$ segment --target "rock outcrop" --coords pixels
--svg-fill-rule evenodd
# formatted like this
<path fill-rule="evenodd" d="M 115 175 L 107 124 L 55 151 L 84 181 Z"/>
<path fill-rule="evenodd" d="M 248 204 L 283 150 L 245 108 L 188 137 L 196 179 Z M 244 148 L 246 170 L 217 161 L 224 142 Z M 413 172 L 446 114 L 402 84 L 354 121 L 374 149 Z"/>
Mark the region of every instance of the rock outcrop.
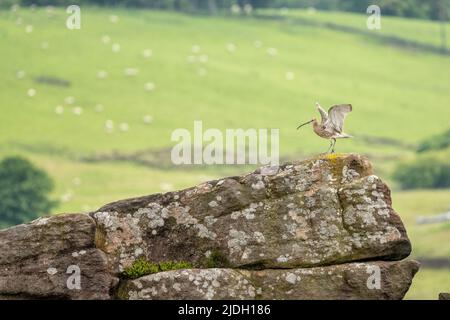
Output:
<path fill-rule="evenodd" d="M 418 262 L 401 260 L 409 255 L 411 246 L 402 222 L 392 206 L 389 188 L 374 174 L 368 160 L 358 155 L 331 155 L 292 163 L 277 167 L 263 167 L 248 175 L 207 182 L 189 189 L 115 202 L 89 214 L 61 215 L 37 220 L 31 223 L 0 231 L 0 298 L 14 298 L 137 299 L 402 299 L 418 269 Z M 148 275 L 138 273 L 138 279 L 127 279 L 123 272 L 134 268 L 136 260 L 150 264 L 178 261 L 190 266 L 189 269 L 163 271 Z M 81 272 L 77 290 L 76 270 Z"/>
<path fill-rule="evenodd" d="M 250 270 L 221 268 L 177 270 L 158 273 L 123 282 L 118 291 L 119 298 L 125 299 L 251 299 L 402 299 L 410 285 L 411 280 L 418 268 L 417 262 L 409 261 L 357 263 L 342 264 L 322 267 L 283 269 Z M 379 285 L 374 276 L 378 270 L 380 275 Z"/>
<path fill-rule="evenodd" d="M 450 293 L 440 293 L 439 296 L 439 300 L 450 300 Z"/>
<path fill-rule="evenodd" d="M 27 298 L 106 299 L 110 298 L 110 290 L 117 282 L 114 276 L 108 272 L 106 254 L 95 247 L 94 238 L 96 229 L 94 220 L 85 214 L 71 214 L 38 219 L 29 224 L 16 226 L 5 230 L 0 231 L 0 298 Z M 82 289 L 77 289 L 77 279 L 71 275 L 77 276 L 78 272 L 80 276 L 79 281 Z"/>

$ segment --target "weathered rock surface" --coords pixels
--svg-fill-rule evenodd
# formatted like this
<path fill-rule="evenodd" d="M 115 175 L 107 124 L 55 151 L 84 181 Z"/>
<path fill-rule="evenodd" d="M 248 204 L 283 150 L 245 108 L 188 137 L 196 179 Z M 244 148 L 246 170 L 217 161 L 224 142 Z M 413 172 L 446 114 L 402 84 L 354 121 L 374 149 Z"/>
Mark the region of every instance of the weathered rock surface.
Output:
<path fill-rule="evenodd" d="M 353 263 L 322 267 L 287 269 L 270 269 L 259 271 L 214 268 L 210 269 L 192 269 L 168 271 L 150 275 L 134 280 L 125 281 L 119 289 L 119 297 L 125 299 L 268 299 L 401 299 L 411 284 L 412 279 L 418 268 L 418 263 L 414 261 L 402 261 L 398 262 L 385 262 Z M 373 281 L 377 271 L 380 276 L 379 282 Z"/>
<path fill-rule="evenodd" d="M 114 282 L 114 277 L 107 271 L 107 260 L 105 254 L 94 246 L 95 223 L 88 215 L 80 214 L 70 214 L 38 219 L 29 224 L 21 225 L 0 231 L 0 298 L 45 298 L 88 299 L 110 299 L 109 291 Z M 80 273 L 80 288 L 78 289 L 70 276 L 75 274 L 78 269 Z"/>
<path fill-rule="evenodd" d="M 450 300 L 450 293 L 440 293 L 439 296 L 439 300 Z"/>
<path fill-rule="evenodd" d="M 333 156 L 298 162 L 275 168 L 263 168 L 245 176 L 213 181 L 186 190 L 121 201 L 103 207 L 92 215 L 98 224 L 97 246 L 106 252 L 110 260 L 111 270 L 118 273 L 133 263 L 136 258 L 143 257 L 152 261 L 177 260 L 188 261 L 199 267 L 208 265 L 209 255 L 220 256 L 223 264 L 216 267 L 231 267 L 256 266 L 260 268 L 305 267 L 370 259 L 400 259 L 409 255 L 411 247 L 401 220 L 391 206 L 390 190 L 373 172 L 368 160 L 357 155 Z"/>
<path fill-rule="evenodd" d="M 189 189 L 114 202 L 90 214 L 58 215 L 0 231 L 0 299 L 38 298 L 63 299 L 307 299 L 401 299 L 408 289 L 418 266 L 414 261 L 397 261 L 409 256 L 411 246 L 402 222 L 392 207 L 389 188 L 373 172 L 368 160 L 358 155 L 331 155 L 274 167 L 264 167 L 248 175 L 207 182 Z M 195 268 L 161 272 L 131 280 L 125 278 L 123 271 L 137 260 L 158 263 L 172 261 L 189 262 Z"/>

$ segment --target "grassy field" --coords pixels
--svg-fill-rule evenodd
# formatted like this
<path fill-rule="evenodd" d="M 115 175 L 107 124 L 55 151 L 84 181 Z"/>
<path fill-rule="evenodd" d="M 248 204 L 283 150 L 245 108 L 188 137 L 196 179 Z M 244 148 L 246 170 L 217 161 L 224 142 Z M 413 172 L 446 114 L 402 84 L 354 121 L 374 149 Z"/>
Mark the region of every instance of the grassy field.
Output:
<path fill-rule="evenodd" d="M 345 129 L 356 138 L 338 142 L 338 151 L 364 153 L 374 162 L 376 171 L 393 189 L 394 206 L 404 220 L 414 246 L 413 256 L 450 257 L 450 225 L 417 226 L 416 216 L 437 214 L 449 209 L 450 190 L 402 192 L 389 177 L 398 162 L 415 156 L 409 147 L 369 143 L 361 136 L 395 139 L 405 145 L 413 145 L 426 138 L 448 129 L 450 90 L 450 57 L 391 46 L 370 37 L 341 32 L 318 26 L 302 26 L 283 21 L 266 21 L 250 18 L 188 16 L 174 13 L 116 9 L 82 8 L 82 30 L 69 30 L 65 27 L 66 13 L 61 8 L 50 14 L 44 9 L 11 11 L 0 11 L 0 157 L 15 154 L 24 155 L 49 172 L 56 182 L 54 197 L 62 201 L 56 212 L 76 212 L 93 210 L 106 203 L 123 198 L 182 188 L 221 176 L 246 172 L 249 167 L 176 169 L 137 165 L 126 161 L 80 161 L 81 158 L 112 154 L 115 150 L 127 155 L 142 150 L 158 152 L 174 146 L 169 137 L 175 128 L 192 128 L 194 120 L 202 120 L 205 128 L 280 128 L 280 153 L 287 159 L 301 158 L 326 150 L 328 142 L 318 138 L 308 129 L 298 132 L 294 129 L 301 122 L 317 116 L 313 103 L 318 101 L 325 106 L 345 102 L 353 103 L 354 111 L 349 117 Z M 438 44 L 438 29 L 432 22 L 385 18 L 382 31 L 407 39 Z M 407 297 L 435 299 L 440 291 L 450 291 L 450 271 L 422 270 Z M 294 14 L 365 28 L 365 16 L 339 13 L 318 13 L 312 15 L 299 11 Z M 35 78 L 68 80 L 69 86 L 50 85 Z M 115 126 L 109 134 L 105 128 L 107 120 Z M 151 116 L 151 123 L 144 123 L 144 116 Z M 111 14 L 118 17 L 117 22 L 111 22 Z M 165 165 L 170 159 L 166 157 L 159 161 Z"/>
<path fill-rule="evenodd" d="M 396 37 L 414 42 L 441 47 L 440 26 L 439 22 L 431 22 L 426 20 L 414 19 L 406 19 L 399 17 L 386 16 L 381 15 L 381 29 L 372 31 L 375 34 Z M 356 30 L 367 32 L 367 19 L 369 15 L 365 15 L 356 13 L 344 12 L 321 11 L 307 10 L 290 10 L 286 13 L 279 10 L 269 9 L 259 13 L 266 15 L 280 15 L 289 18 L 300 18 L 319 23 L 330 23 L 342 26 L 350 27 Z M 447 30 L 450 30 L 450 25 L 448 22 L 446 25 Z"/>

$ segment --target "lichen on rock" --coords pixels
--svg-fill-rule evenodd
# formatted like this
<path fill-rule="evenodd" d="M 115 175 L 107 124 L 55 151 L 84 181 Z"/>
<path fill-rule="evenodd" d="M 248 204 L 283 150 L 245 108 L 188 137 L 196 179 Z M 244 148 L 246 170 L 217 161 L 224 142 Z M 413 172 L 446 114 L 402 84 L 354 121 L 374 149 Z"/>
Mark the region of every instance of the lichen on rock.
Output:
<path fill-rule="evenodd" d="M 0 297 L 17 297 L 90 299 L 401 299 L 407 290 L 418 267 L 417 262 L 405 260 L 412 248 L 400 218 L 393 208 L 389 188 L 373 172 L 370 162 L 364 157 L 353 154 L 325 155 L 272 167 L 264 167 L 245 175 L 206 182 L 188 189 L 118 201 L 107 205 L 89 214 L 61 215 L 39 219 L 31 223 L 0 231 Z M 70 290 L 67 286 L 67 268 L 75 265 L 81 269 L 81 290 Z M 368 270 L 379 270 L 381 288 L 373 290 L 367 286 Z"/>
<path fill-rule="evenodd" d="M 248 265 L 261 265 L 267 268 L 305 267 L 380 257 L 405 257 L 409 254 L 410 246 L 404 227 L 391 205 L 389 190 L 379 178 L 373 175 L 371 166 L 367 159 L 352 154 L 326 156 L 282 165 L 272 175 L 262 174 L 260 169 L 243 176 L 207 182 L 193 188 L 159 195 L 121 201 L 106 206 L 92 214 L 100 229 L 107 230 L 106 239 L 101 248 L 108 253 L 113 271 L 120 272 L 134 261 L 132 254 L 138 245 L 142 249 L 144 257 L 152 261 L 175 260 L 188 261 L 198 267 L 203 267 L 204 253 L 216 248 L 226 255 L 231 267 L 244 267 Z M 120 238 L 120 243 L 114 240 Z"/>
<path fill-rule="evenodd" d="M 259 271 L 214 268 L 208 269 L 176 270 L 143 277 L 136 280 L 129 280 L 122 283 L 119 290 L 121 294 L 119 298 L 132 300 L 163 299 L 230 299 L 234 300 L 245 299 L 284 299 L 288 300 L 299 299 L 401 299 L 411 284 L 412 279 L 418 268 L 418 264 L 413 261 L 402 261 L 398 262 L 385 262 L 355 263 L 309 268 L 298 268 L 286 270 L 271 269 Z M 380 270 L 379 286 L 372 287 L 370 276 L 373 270 Z"/>

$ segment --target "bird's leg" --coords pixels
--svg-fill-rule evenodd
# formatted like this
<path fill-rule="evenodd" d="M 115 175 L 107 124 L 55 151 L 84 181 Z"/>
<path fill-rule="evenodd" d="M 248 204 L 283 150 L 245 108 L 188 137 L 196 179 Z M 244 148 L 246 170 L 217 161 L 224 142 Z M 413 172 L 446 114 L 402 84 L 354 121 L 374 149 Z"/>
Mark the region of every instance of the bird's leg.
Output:
<path fill-rule="evenodd" d="M 330 139 L 330 144 L 326 152 L 322 154 L 328 154 L 332 146 L 333 141 L 331 140 Z"/>
<path fill-rule="evenodd" d="M 336 139 L 332 139 L 332 148 L 331 152 L 332 154 L 335 153 L 335 150 L 334 147 L 335 149 Z"/>
<path fill-rule="evenodd" d="M 328 154 L 330 150 L 331 150 L 333 146 L 333 140 L 330 140 L 330 145 L 328 149 L 327 148 L 327 152 Z"/>

